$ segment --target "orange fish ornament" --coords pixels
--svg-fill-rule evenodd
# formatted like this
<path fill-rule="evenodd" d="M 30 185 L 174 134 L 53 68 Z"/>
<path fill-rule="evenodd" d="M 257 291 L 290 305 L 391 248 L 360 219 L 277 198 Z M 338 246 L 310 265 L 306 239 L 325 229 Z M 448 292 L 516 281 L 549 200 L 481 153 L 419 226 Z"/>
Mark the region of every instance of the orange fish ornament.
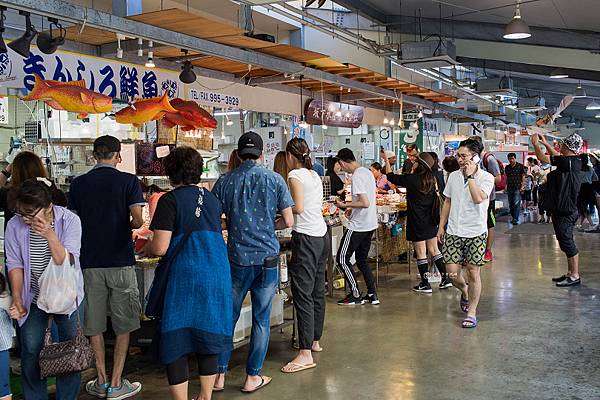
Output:
<path fill-rule="evenodd" d="M 127 107 L 119 111 L 115 114 L 116 122 L 123 124 L 132 124 L 137 127 L 141 126 L 144 123 L 154 120 L 158 120 L 164 117 L 165 113 L 175 113 L 178 111 L 170 105 L 166 92 L 162 97 L 158 97 L 147 99 L 139 100 Z"/>
<path fill-rule="evenodd" d="M 217 121 L 212 115 L 202 108 L 195 101 L 186 101 L 179 98 L 175 98 L 169 103 L 179 112 L 175 113 L 168 113 L 164 115 L 163 123 L 167 128 L 171 128 L 176 125 L 180 126 L 183 131 L 188 131 L 203 128 L 211 128 L 213 129 L 217 127 Z"/>
<path fill-rule="evenodd" d="M 50 80 L 45 80 L 36 74 L 34 87 L 28 95 L 21 99 L 25 101 L 43 100 L 53 109 L 79 113 L 79 118 L 86 118 L 89 113 L 104 113 L 111 112 L 112 108 L 112 98 L 108 96 L 93 91 L 87 88 L 84 80 L 65 82 Z"/>

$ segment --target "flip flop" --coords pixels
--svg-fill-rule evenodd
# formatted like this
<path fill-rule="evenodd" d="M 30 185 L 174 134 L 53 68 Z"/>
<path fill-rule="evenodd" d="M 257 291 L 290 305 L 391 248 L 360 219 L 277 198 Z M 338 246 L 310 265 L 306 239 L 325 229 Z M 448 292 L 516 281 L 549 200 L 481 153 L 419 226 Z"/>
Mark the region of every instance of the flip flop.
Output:
<path fill-rule="evenodd" d="M 261 376 L 261 384 L 260 384 L 253 389 L 251 390 L 241 389 L 241 392 L 244 393 L 248 394 L 253 393 L 266 386 L 272 381 L 272 378 L 268 377 L 265 377 Z"/>
<path fill-rule="evenodd" d="M 476 328 L 477 326 L 477 318 L 475 317 L 469 316 L 463 320 L 462 323 L 462 328 L 469 329 Z"/>
<path fill-rule="evenodd" d="M 221 392 L 225 390 L 225 387 L 218 387 L 214 386 L 213 388 L 213 392 Z"/>
<path fill-rule="evenodd" d="M 468 311 L 469 305 L 469 301 L 463 298 L 465 297 L 461 294 L 460 303 L 460 307 L 463 312 L 467 313 Z"/>
<path fill-rule="evenodd" d="M 317 349 L 312 349 L 311 347 L 311 350 L 312 352 L 319 353 L 323 351 L 323 349 L 324 348 L 320 347 Z"/>
<path fill-rule="evenodd" d="M 286 373 L 294 373 L 314 368 L 318 365 L 316 363 L 308 364 L 300 364 L 292 362 L 290 362 L 285 366 L 281 368 L 281 372 Z M 284 369 L 288 366 L 292 366 L 292 370 L 286 370 Z"/>

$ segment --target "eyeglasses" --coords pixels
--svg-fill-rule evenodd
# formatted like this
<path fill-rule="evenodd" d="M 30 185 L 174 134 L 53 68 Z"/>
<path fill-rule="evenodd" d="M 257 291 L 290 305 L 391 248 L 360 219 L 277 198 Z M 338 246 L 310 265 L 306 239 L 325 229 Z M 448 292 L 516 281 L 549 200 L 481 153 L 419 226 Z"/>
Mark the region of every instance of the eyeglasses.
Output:
<path fill-rule="evenodd" d="M 470 154 L 464 154 L 456 153 L 456 158 L 463 159 L 463 160 L 472 159 L 473 156 Z"/>
<path fill-rule="evenodd" d="M 22 211 L 15 211 L 15 215 L 17 215 L 25 219 L 32 219 L 36 217 L 40 212 L 43 208 L 41 207 L 37 209 L 32 213 L 30 213 Z"/>

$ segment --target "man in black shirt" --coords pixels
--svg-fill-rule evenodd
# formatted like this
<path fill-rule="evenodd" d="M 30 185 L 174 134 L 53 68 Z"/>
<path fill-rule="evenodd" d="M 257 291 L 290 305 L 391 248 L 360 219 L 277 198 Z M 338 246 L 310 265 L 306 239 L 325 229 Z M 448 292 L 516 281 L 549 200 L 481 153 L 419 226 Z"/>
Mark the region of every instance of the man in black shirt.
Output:
<path fill-rule="evenodd" d="M 548 174 L 546 192 L 544 198 L 544 207 L 551 215 L 556 237 L 562 250 L 567 258 L 567 274 L 552 279 L 558 287 L 564 287 L 580 285 L 581 281 L 579 273 L 579 260 L 578 251 L 573 236 L 573 229 L 578 217 L 577 200 L 582 182 L 583 170 L 587 168 L 587 156 L 579 156 L 583 141 L 579 134 L 573 134 L 562 140 L 560 147 L 560 153 L 556 151 L 543 135 L 537 134 L 532 137 L 532 143 L 535 149 L 537 158 L 543 163 L 549 163 L 557 168 Z M 542 150 L 540 143 L 546 148 L 548 155 Z"/>
<path fill-rule="evenodd" d="M 508 156 L 509 165 L 505 166 L 505 171 L 507 178 L 507 191 L 510 213 L 512 217 L 512 224 L 517 225 L 519 221 L 521 198 L 521 192 L 523 181 L 526 175 L 526 170 L 523 164 L 517 162 L 515 153 L 509 153 Z"/>
<path fill-rule="evenodd" d="M 144 202 L 140 182 L 136 176 L 115 169 L 121 161 L 121 142 L 115 137 L 106 135 L 97 138 L 92 148 L 97 164 L 91 171 L 76 178 L 71 185 L 69 196 L 69 207 L 79 215 L 82 225 L 81 265 L 83 269 L 85 293 L 84 308 L 84 335 L 89 336 L 96 358 L 97 378 L 86 383 L 86 393 L 98 398 L 121 400 L 134 396 L 141 390 L 141 384 L 121 378 L 128 350 L 130 333 L 140 328 L 141 307 L 135 269 L 135 261 L 132 231 L 143 225 L 142 209 Z M 111 324 L 116 336 L 114 350 L 112 375 L 107 374 L 103 333 L 107 330 L 106 318 L 110 310 Z"/>

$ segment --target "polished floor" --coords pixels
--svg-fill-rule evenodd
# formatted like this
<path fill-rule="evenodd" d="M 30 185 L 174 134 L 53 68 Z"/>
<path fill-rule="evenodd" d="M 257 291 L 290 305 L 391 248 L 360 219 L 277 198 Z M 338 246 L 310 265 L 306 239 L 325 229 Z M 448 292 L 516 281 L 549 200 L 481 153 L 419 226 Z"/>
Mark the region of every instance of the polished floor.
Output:
<path fill-rule="evenodd" d="M 409 277 L 404 266 L 395 266 L 386 280 L 382 275 L 380 290 L 381 306 L 340 307 L 329 301 L 323 342 L 324 352 L 315 356 L 316 369 L 288 375 L 278 371 L 295 354 L 290 344 L 290 329 L 273 335 L 263 373 L 273 376 L 272 384 L 251 396 L 239 392 L 243 377 L 245 349 L 237 350 L 225 392 L 214 394 L 213 399 L 309 399 L 356 400 L 467 399 L 600 399 L 600 274 L 598 260 L 600 256 L 600 234 L 580 234 L 575 238 L 580 247 L 583 285 L 577 288 L 556 288 L 549 279 L 563 273 L 564 259 L 552 235 L 536 233 L 511 234 L 506 223 L 502 223 L 498 230 L 494 262 L 483 268 L 483 294 L 479 312 L 480 324 L 474 331 L 460 328 L 462 314 L 458 305 L 458 291 L 452 289 L 427 295 L 412 293 L 409 288 L 416 283 L 416 276 Z M 145 383 L 140 399 L 168 399 L 166 379 L 161 368 L 143 367 L 129 376 Z M 198 386 L 194 380 L 190 396 L 194 396 Z"/>

